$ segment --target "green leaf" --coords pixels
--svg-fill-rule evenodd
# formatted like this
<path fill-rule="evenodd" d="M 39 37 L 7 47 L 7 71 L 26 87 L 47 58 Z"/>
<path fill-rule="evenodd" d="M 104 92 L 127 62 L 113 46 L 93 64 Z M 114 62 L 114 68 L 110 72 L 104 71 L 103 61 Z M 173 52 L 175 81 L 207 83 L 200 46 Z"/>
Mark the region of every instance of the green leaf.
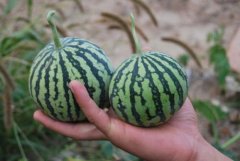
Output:
<path fill-rule="evenodd" d="M 227 56 L 226 51 L 222 44 L 222 41 L 224 33 L 224 29 L 223 28 L 219 28 L 221 29 L 216 30 L 208 35 L 208 42 L 213 42 L 213 44 L 210 48 L 208 52 L 209 52 L 209 56 L 210 62 L 214 66 L 214 70 L 216 73 L 218 82 L 221 88 L 224 88 L 225 86 L 225 81 L 226 77 L 230 74 L 231 68 L 230 70 L 230 65 Z"/>
<path fill-rule="evenodd" d="M 17 161 L 28 161 L 26 159 L 22 158 Z"/>
<path fill-rule="evenodd" d="M 103 155 L 104 153 L 104 156 L 108 156 L 106 157 L 111 158 L 113 155 L 114 148 L 112 144 L 108 141 L 101 141 L 100 144 L 100 149 Z"/>
<path fill-rule="evenodd" d="M 220 44 L 216 44 L 212 46 L 209 51 L 210 63 L 214 65 L 214 71 L 216 72 L 217 78 L 219 85 L 223 88 L 225 85 L 225 79 L 230 73 L 230 67 L 227 56 L 226 57 L 226 52 L 225 48 L 221 45 Z"/>
<path fill-rule="evenodd" d="M 5 15 L 9 14 L 16 5 L 18 1 L 16 0 L 8 0 L 7 3 L 7 4 L 4 9 L 4 13 Z"/>
<path fill-rule="evenodd" d="M 183 54 L 181 55 L 177 58 L 178 62 L 184 66 L 187 66 L 188 63 L 190 58 L 188 54 Z"/>
<path fill-rule="evenodd" d="M 198 112 L 208 120 L 208 121 L 213 122 L 214 122 L 225 119 L 227 115 L 227 113 L 222 110 L 220 106 L 213 105 L 211 102 L 207 101 L 206 101 L 197 100 L 193 101 L 194 108 L 195 108 L 197 112 Z"/>
<path fill-rule="evenodd" d="M 100 150 L 102 155 L 105 156 L 106 156 L 107 159 L 111 159 L 112 161 L 113 157 L 113 156 L 117 156 L 122 159 L 120 160 L 129 161 L 138 161 L 139 159 L 139 158 L 129 153 L 118 148 L 111 143 L 112 142 L 106 141 L 102 141 L 98 142 L 100 143 Z"/>
<path fill-rule="evenodd" d="M 217 144 L 212 145 L 222 153 L 232 159 L 234 160 L 232 161 L 237 161 L 237 154 L 233 151 L 222 148 L 221 145 Z"/>
<path fill-rule="evenodd" d="M 208 42 L 219 43 L 221 43 L 224 33 L 224 29 L 222 26 L 220 29 L 216 29 L 215 31 L 208 34 L 207 39 Z"/>
<path fill-rule="evenodd" d="M 69 157 L 70 158 L 66 158 L 65 161 L 87 161 L 80 158 L 70 157 Z"/>
<path fill-rule="evenodd" d="M 26 42 L 24 41 L 31 41 L 36 42 L 40 44 L 42 44 L 42 42 L 37 32 L 31 29 L 25 29 L 27 30 L 23 30 L 16 32 L 9 36 L 2 39 L 0 43 L 0 52 L 1 56 L 5 56 L 9 54 L 18 48 Z"/>

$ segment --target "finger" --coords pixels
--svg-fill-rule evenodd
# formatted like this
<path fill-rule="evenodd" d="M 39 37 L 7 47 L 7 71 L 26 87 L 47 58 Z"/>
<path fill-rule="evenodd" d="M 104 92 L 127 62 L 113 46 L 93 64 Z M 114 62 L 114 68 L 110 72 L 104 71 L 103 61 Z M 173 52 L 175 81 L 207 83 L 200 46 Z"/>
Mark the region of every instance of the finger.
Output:
<path fill-rule="evenodd" d="M 84 140 L 95 140 L 104 139 L 106 138 L 103 133 L 96 128 L 93 124 L 87 123 L 75 123 L 77 124 L 71 123 L 61 122 L 53 119 L 49 117 L 40 110 L 36 110 L 38 111 L 35 111 L 33 116 L 35 120 L 39 122 L 45 126 L 46 127 L 52 130 L 65 136 L 67 136 L 75 139 Z"/>
<path fill-rule="evenodd" d="M 105 111 L 99 108 L 96 104 L 91 98 L 88 93 L 84 85 L 81 84 L 77 81 L 71 81 L 69 85 L 70 88 L 73 93 L 75 98 L 81 109 L 90 122 L 96 125 L 98 129 L 102 131 L 105 135 L 108 135 L 110 133 L 111 125 L 111 119 Z"/>
<path fill-rule="evenodd" d="M 175 126 L 187 127 L 189 128 L 190 127 L 198 127 L 196 126 L 198 123 L 197 116 L 195 111 L 189 98 L 187 98 L 181 108 L 176 113 L 169 121 L 168 123 L 172 125 L 173 124 Z"/>
<path fill-rule="evenodd" d="M 111 107 L 107 112 L 110 117 L 112 118 L 119 119 L 119 118 L 115 113 Z"/>

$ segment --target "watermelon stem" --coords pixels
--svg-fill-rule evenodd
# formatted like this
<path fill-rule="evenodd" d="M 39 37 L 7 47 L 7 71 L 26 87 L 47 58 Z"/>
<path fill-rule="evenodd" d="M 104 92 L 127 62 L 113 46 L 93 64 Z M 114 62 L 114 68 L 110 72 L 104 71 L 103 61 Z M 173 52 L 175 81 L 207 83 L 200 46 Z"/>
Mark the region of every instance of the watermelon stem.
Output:
<path fill-rule="evenodd" d="M 56 48 L 59 49 L 63 46 L 62 45 L 60 41 L 59 35 L 55 24 L 54 24 L 52 20 L 53 16 L 55 16 L 55 11 L 51 10 L 53 11 L 49 11 L 47 15 L 47 20 L 51 28 L 53 36 L 54 43 Z"/>
<path fill-rule="evenodd" d="M 151 9 L 147 4 L 148 3 L 146 3 L 142 0 L 131 0 L 135 5 L 135 6 L 139 6 L 137 7 L 141 8 L 146 11 L 146 12 L 149 16 L 156 27 L 158 27 L 158 23 L 156 18 L 153 13 Z M 134 8 L 138 9 L 136 7 Z"/>
<path fill-rule="evenodd" d="M 126 21 L 117 15 L 115 15 L 111 13 L 106 12 L 103 12 L 100 14 L 104 17 L 114 21 L 117 22 L 126 33 L 129 39 L 133 54 L 136 50 L 135 43 L 132 35 L 131 30 L 128 25 Z"/>
<path fill-rule="evenodd" d="M 132 35 L 134 40 L 135 46 L 136 51 L 133 53 L 137 54 L 141 54 L 142 52 L 141 45 L 136 33 L 135 24 L 135 19 L 132 13 L 131 13 L 130 17 L 131 15 L 131 25 Z"/>

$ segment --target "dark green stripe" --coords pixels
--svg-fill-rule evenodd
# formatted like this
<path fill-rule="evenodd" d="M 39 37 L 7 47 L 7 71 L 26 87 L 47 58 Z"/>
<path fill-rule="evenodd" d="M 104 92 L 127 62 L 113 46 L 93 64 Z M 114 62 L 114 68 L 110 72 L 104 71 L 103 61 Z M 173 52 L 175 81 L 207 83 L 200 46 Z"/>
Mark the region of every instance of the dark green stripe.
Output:
<path fill-rule="evenodd" d="M 39 61 L 37 58 L 31 68 L 30 73 L 29 82 L 30 82 L 29 84 L 30 94 L 33 98 L 33 90 L 32 86 L 33 88 L 33 82 L 34 84 L 33 79 L 34 77 L 36 73 L 35 73 L 37 68 L 39 68 L 40 62 L 41 64 L 43 60 L 50 57 L 51 55 L 51 51 L 48 52 L 44 55 L 43 56 Z"/>
<path fill-rule="evenodd" d="M 100 53 L 104 56 L 105 60 L 104 60 L 95 53 L 94 53 L 90 50 L 89 49 L 81 48 L 81 50 L 78 46 L 79 54 L 80 52 L 81 56 L 85 54 L 81 54 L 80 51 L 83 51 L 86 55 L 87 58 L 89 54 L 91 56 L 100 64 L 103 65 L 105 71 L 107 71 L 108 75 L 112 75 L 113 72 L 110 66 L 109 65 L 108 61 L 105 54 L 101 52 L 98 53 Z M 98 68 L 94 65 L 92 65 L 96 67 L 94 68 Z"/>
<path fill-rule="evenodd" d="M 99 106 L 102 107 L 104 106 L 106 98 L 105 83 L 102 77 L 100 76 L 99 75 L 97 67 L 95 66 L 94 65 L 92 61 L 90 61 L 86 55 L 86 51 L 85 51 L 81 49 L 75 53 L 79 58 L 84 60 L 90 69 L 91 75 L 96 78 L 99 84 L 99 90 L 101 90 L 101 93 L 99 97 Z M 87 77 L 86 76 L 86 72 L 88 72 L 83 69 L 86 69 L 82 66 L 81 66 L 79 61 L 73 58 L 72 54 L 74 53 L 65 50 L 68 61 L 72 64 L 73 67 L 79 70 L 80 70 L 81 75 L 83 78 L 85 84 L 86 82 L 86 86 L 88 91 L 91 98 L 93 98 L 93 94 L 97 89 L 94 88 L 94 85 L 90 85 Z M 82 50 L 84 53 L 83 55 L 81 52 Z"/>
<path fill-rule="evenodd" d="M 143 92 L 142 84 L 144 81 L 144 77 L 143 79 L 140 75 L 138 71 L 138 74 L 136 78 L 138 79 L 135 79 L 135 83 L 137 83 L 137 85 L 140 89 L 140 94 L 135 94 L 138 95 L 140 98 L 141 96 L 141 104 L 144 106 L 146 104 L 146 100 L 145 100 Z M 140 69 L 140 67 L 139 66 L 144 64 L 141 63 L 143 63 L 142 59 L 139 59 L 138 66 L 139 64 L 138 69 Z M 141 77 L 142 79 L 140 80 L 139 78 Z M 127 77 L 126 78 L 127 80 Z"/>
<path fill-rule="evenodd" d="M 43 95 L 45 96 L 44 98 L 45 104 L 46 102 L 47 107 L 51 113 L 52 116 L 56 118 L 57 116 L 57 115 L 54 110 L 54 108 L 55 108 L 57 107 L 53 107 L 50 101 L 50 86 L 49 88 L 50 81 L 49 83 L 50 75 L 49 75 L 51 68 L 51 66 L 53 62 L 53 57 L 51 56 L 49 60 L 50 61 L 46 61 L 48 65 L 49 64 L 51 64 L 46 67 L 48 68 L 45 68 L 45 77 L 41 79 L 44 79 L 45 81 L 45 85 L 46 93 Z"/>
<path fill-rule="evenodd" d="M 86 50 L 91 48 L 95 50 L 100 54 L 105 57 L 106 55 L 102 49 L 98 46 L 91 42 L 83 39 L 75 39 L 71 41 L 66 42 L 68 41 L 65 42 L 65 43 L 68 47 L 77 48 L 86 49 Z M 87 44 L 88 46 L 87 48 L 83 47 L 85 48 L 82 47 L 83 44 Z M 78 44 L 73 44 L 73 43 L 77 43 Z"/>
<path fill-rule="evenodd" d="M 74 59 L 73 56 L 74 53 L 73 53 L 69 51 L 64 50 L 65 54 L 66 52 L 67 62 L 68 60 L 70 64 L 78 71 L 80 75 L 82 80 L 83 80 L 85 86 L 88 91 L 91 98 L 93 97 L 93 91 L 94 90 L 90 91 L 89 90 L 91 87 L 89 83 L 90 83 L 89 78 L 88 79 L 86 72 L 87 74 L 87 72 L 84 67 L 84 66 L 81 65 L 80 60 L 85 60 L 82 57 L 83 54 L 81 55 L 77 53 L 75 54 L 81 58 L 78 60 Z M 78 106 L 76 106 L 76 112 L 78 118 L 80 115 L 80 107 Z M 75 106 L 77 104 L 75 99 L 74 98 L 74 102 Z"/>
<path fill-rule="evenodd" d="M 103 107 L 106 103 L 107 100 L 108 102 L 108 98 L 107 95 L 108 91 L 106 91 L 106 86 L 109 86 L 105 84 L 104 78 L 100 75 L 99 74 L 99 70 L 95 63 L 94 65 L 92 61 L 88 59 L 88 54 L 96 60 L 98 64 L 101 64 L 104 68 L 105 72 L 106 70 L 109 77 L 110 78 L 111 78 L 112 72 L 110 69 L 109 65 L 105 60 L 101 59 L 95 54 L 90 51 L 91 50 L 86 49 L 82 49 L 78 52 L 83 51 L 84 53 L 86 53 L 81 55 L 90 67 L 91 71 L 98 81 L 100 86 L 99 88 L 101 91 L 101 93 L 99 97 L 100 98 L 99 107 Z"/>
<path fill-rule="evenodd" d="M 33 61 L 34 64 L 37 59 L 38 61 L 43 59 L 41 58 L 45 56 L 46 56 L 47 53 L 53 53 L 54 49 L 54 45 L 53 44 L 49 44 L 39 52 L 36 56 Z"/>
<path fill-rule="evenodd" d="M 131 64 L 133 61 L 133 59 L 129 59 L 131 60 L 124 61 L 119 67 L 114 74 L 112 78 L 114 81 L 111 89 L 109 90 L 112 90 L 108 93 L 110 93 L 110 104 L 113 104 L 113 102 L 111 102 L 114 98 L 118 96 L 118 93 L 120 89 L 119 90 L 118 83 L 122 77 L 123 74 L 125 74 L 123 75 L 127 74 L 122 72 L 125 70 L 126 70 L 130 63 Z M 120 99 L 119 98 L 117 107 L 113 108 L 113 109 L 116 113 L 116 110 L 120 111 L 121 114 L 125 121 L 126 119 L 127 123 L 129 120 L 128 116 L 125 112 L 126 107 L 123 105 L 122 104 Z M 127 75 L 126 76 L 127 78 Z"/>
<path fill-rule="evenodd" d="M 186 78 L 186 74 L 183 72 L 182 67 L 175 61 L 177 60 L 175 60 L 171 57 L 166 55 L 162 55 L 161 53 L 161 55 L 157 53 L 152 54 L 155 55 L 155 56 L 160 58 L 162 60 L 168 63 L 173 69 L 177 70 L 180 76 L 181 76 L 183 80 L 184 80 L 188 79 Z M 170 59 L 167 59 L 168 58 Z"/>
<path fill-rule="evenodd" d="M 34 90 L 36 94 L 35 94 L 37 102 L 41 107 L 42 108 L 44 109 L 44 107 L 39 99 L 40 88 L 43 88 L 41 87 L 40 86 L 40 82 L 43 78 L 44 80 L 43 75 L 45 68 L 46 70 L 46 65 L 48 64 L 52 57 L 50 53 L 48 53 L 50 54 L 46 56 L 49 56 L 45 59 L 42 59 L 43 62 L 45 62 L 41 65 L 39 70 L 36 71 L 38 71 L 37 76 L 38 77 L 35 85 Z M 56 112 L 55 114 L 53 107 L 52 109 L 50 105 L 50 107 L 51 108 L 47 107 L 53 117 L 56 117 Z"/>
<path fill-rule="evenodd" d="M 57 65 L 59 64 L 55 63 L 56 68 L 55 66 L 54 71 L 54 77 L 53 75 L 54 88 L 55 96 L 54 94 L 53 100 L 55 100 L 55 102 L 58 98 L 59 93 L 58 86 L 57 87 L 58 81 L 59 81 L 57 77 L 58 69 Z"/>
<path fill-rule="evenodd" d="M 80 57 L 82 56 L 78 56 L 81 58 L 78 60 L 74 59 L 72 55 L 74 53 L 64 50 L 64 51 L 66 54 L 67 59 L 71 64 L 73 67 L 77 69 L 77 70 L 80 74 L 82 81 L 83 79 L 84 85 L 85 85 L 87 89 L 88 88 L 90 87 L 88 78 L 86 74 L 87 72 L 80 62 L 80 60 L 84 59 Z M 92 98 L 92 95 L 91 96 Z"/>
<path fill-rule="evenodd" d="M 168 83 L 164 78 L 162 72 L 159 72 L 159 70 L 152 62 L 147 56 L 145 56 L 141 58 L 143 62 L 142 62 L 147 74 L 146 73 L 146 77 L 149 81 L 149 88 L 151 88 L 152 94 L 153 99 L 156 110 L 156 116 L 157 114 L 160 118 L 161 122 L 164 122 L 166 119 L 165 115 L 163 111 L 163 107 L 161 98 L 161 94 L 157 87 L 159 85 L 155 85 L 154 80 L 155 79 L 151 76 L 151 72 L 148 68 L 148 65 L 152 65 L 151 66 L 154 70 L 157 75 L 158 73 L 158 77 L 160 81 L 163 86 L 164 93 L 170 96 L 170 99 L 172 96 L 169 89 Z M 154 108 L 152 107 L 151 107 L 149 108 Z"/>
<path fill-rule="evenodd" d="M 72 109 L 70 101 L 69 89 L 68 84 L 70 81 L 67 69 L 63 58 L 62 54 L 65 54 L 62 52 L 60 53 L 59 54 L 59 62 L 62 72 L 62 80 L 64 80 L 62 85 L 64 90 L 64 94 L 65 100 L 67 104 L 67 115 L 70 121 L 76 121 L 73 118 L 71 111 L 71 107 Z"/>
<path fill-rule="evenodd" d="M 177 89 L 177 93 L 179 97 L 178 107 L 179 106 L 181 106 L 183 101 L 183 89 L 178 79 L 170 68 L 167 67 L 162 63 L 162 61 L 166 61 L 166 58 L 163 58 L 165 57 L 158 54 L 154 55 L 155 57 L 155 58 L 151 56 L 148 57 L 150 60 L 156 63 L 162 67 L 170 77 L 172 80 Z M 175 64 L 169 61 L 169 63 L 170 67 L 174 66 Z M 173 106 L 171 109 L 172 110 L 171 113 L 173 114 L 175 110 Z M 160 59 L 160 60 L 157 59 L 161 58 Z M 179 70 L 180 69 L 176 70 L 179 71 Z M 175 69 L 174 67 L 173 69 Z M 174 98 L 173 99 L 174 101 Z"/>
<path fill-rule="evenodd" d="M 171 67 L 173 69 L 177 71 L 181 77 L 182 79 L 185 83 L 186 88 L 188 88 L 187 76 L 186 76 L 185 72 L 184 72 L 182 67 L 176 62 L 177 61 L 172 58 L 168 56 L 164 57 L 164 55 L 161 55 L 161 59 L 168 63 Z M 183 92 L 182 95 L 183 96 L 184 92 L 185 93 L 182 86 L 181 85 L 181 83 L 179 83 L 181 87 L 181 89 L 177 89 L 180 90 Z M 182 105 L 184 100 L 183 100 L 184 98 L 182 97 L 182 99 L 179 103 L 179 107 L 180 106 Z M 180 82 L 179 78 L 178 81 Z M 168 58 L 170 59 L 167 59 Z M 187 89 L 186 90 L 187 92 Z"/>
<path fill-rule="evenodd" d="M 167 58 L 163 58 L 161 59 L 166 60 L 166 62 L 170 65 L 172 65 L 170 66 L 174 68 L 173 69 L 177 70 L 182 79 L 185 83 L 186 89 L 186 93 L 188 90 L 188 81 L 187 76 L 182 67 L 182 66 L 177 63 L 173 58 L 169 57 L 167 57 L 171 60 L 165 59 Z M 184 103 L 183 102 L 178 105 L 180 106 Z"/>
<path fill-rule="evenodd" d="M 130 91 L 130 95 L 131 109 L 133 115 L 136 120 L 136 121 L 138 125 L 143 126 L 143 121 L 142 123 L 141 118 L 136 109 L 137 108 L 135 104 L 136 101 L 135 100 L 136 93 L 134 89 L 134 86 L 136 78 L 138 74 L 138 63 L 140 58 L 139 57 L 135 58 L 137 59 L 135 62 L 134 67 L 132 72 L 131 83 L 129 86 Z"/>
<path fill-rule="evenodd" d="M 74 42 L 76 42 L 80 45 L 81 45 L 86 43 L 90 45 L 88 46 L 91 46 L 96 49 L 98 49 L 99 53 L 101 49 L 98 45 L 97 45 L 94 43 L 90 41 L 85 39 L 75 38 L 70 38 L 70 41 L 67 42 L 69 45 Z M 69 38 L 68 39 L 69 41 Z"/>

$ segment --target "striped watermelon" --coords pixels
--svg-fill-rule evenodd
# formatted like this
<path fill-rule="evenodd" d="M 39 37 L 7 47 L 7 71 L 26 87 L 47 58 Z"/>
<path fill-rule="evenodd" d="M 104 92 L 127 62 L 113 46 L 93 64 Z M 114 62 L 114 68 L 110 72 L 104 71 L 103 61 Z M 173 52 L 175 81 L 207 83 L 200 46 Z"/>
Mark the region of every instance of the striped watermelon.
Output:
<path fill-rule="evenodd" d="M 122 63 L 115 71 L 111 79 L 109 89 L 109 98 L 111 106 L 119 118 L 133 125 L 144 127 L 149 127 L 156 126 L 169 120 L 182 106 L 187 96 L 188 88 L 188 84 L 186 75 L 182 67 L 172 58 L 165 54 L 157 52 L 142 52 L 139 40 L 137 37 L 135 29 L 135 20 L 133 15 L 131 13 L 132 25 L 132 34 L 135 45 L 134 55 Z"/>
<path fill-rule="evenodd" d="M 99 107 L 107 107 L 109 103 L 108 98 L 109 83 L 112 75 L 113 69 L 104 51 L 96 45 L 86 40 L 77 38 L 72 38 L 68 37 L 59 39 L 55 25 L 51 24 L 51 20 L 49 20 L 53 31 L 54 42 L 48 44 L 35 58 L 31 67 L 29 78 L 29 86 L 30 94 L 35 102 L 42 108 L 45 113 L 52 117 L 62 121 L 69 121 L 73 122 L 78 121 L 82 121 L 86 119 L 77 104 L 68 86 L 68 85 L 71 80 L 78 80 L 84 83 L 90 95 Z M 53 16 L 55 12 L 51 12 L 48 16 Z"/>
<path fill-rule="evenodd" d="M 116 70 L 111 80 L 109 90 L 109 95 L 110 103 L 113 109 L 118 116 L 123 120 L 129 123 L 137 126 L 146 127 L 156 126 L 170 119 L 173 114 L 178 111 L 183 104 L 187 96 L 188 87 L 187 78 L 185 73 L 181 66 L 172 58 L 167 55 L 157 52 L 147 52 L 139 55 L 134 55 L 121 64 Z"/>

